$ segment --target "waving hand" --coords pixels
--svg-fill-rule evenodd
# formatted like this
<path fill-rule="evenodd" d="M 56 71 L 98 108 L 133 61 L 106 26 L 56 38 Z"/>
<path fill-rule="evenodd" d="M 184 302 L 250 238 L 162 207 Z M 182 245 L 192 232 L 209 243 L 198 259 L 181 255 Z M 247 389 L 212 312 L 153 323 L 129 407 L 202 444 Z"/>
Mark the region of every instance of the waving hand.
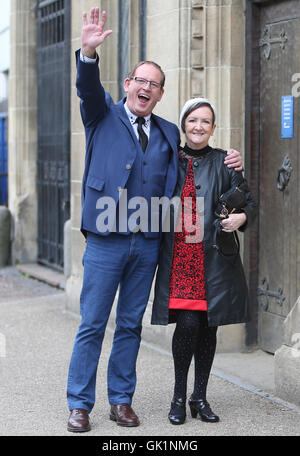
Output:
<path fill-rule="evenodd" d="M 106 22 L 106 13 L 104 10 L 102 13 L 102 17 L 100 22 L 100 11 L 98 7 L 91 8 L 89 23 L 88 21 L 86 12 L 83 12 L 83 24 L 81 36 L 82 47 L 81 48 L 83 55 L 91 58 L 95 58 L 95 52 L 97 47 L 102 44 L 107 37 L 112 33 L 112 30 L 108 30 L 104 31 L 105 26 Z"/>

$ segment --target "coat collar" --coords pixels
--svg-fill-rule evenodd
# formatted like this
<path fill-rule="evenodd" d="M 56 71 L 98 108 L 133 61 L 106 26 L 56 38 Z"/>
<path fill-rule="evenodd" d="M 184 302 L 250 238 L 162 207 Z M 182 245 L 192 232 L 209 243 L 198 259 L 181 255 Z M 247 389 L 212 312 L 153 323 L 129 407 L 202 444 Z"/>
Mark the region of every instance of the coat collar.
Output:
<path fill-rule="evenodd" d="M 125 102 L 123 106 L 131 124 L 133 125 L 135 124 L 138 117 L 139 116 L 137 116 L 131 112 L 126 102 Z M 151 114 L 145 117 L 144 116 L 145 121 L 145 125 L 147 125 L 151 120 Z"/>

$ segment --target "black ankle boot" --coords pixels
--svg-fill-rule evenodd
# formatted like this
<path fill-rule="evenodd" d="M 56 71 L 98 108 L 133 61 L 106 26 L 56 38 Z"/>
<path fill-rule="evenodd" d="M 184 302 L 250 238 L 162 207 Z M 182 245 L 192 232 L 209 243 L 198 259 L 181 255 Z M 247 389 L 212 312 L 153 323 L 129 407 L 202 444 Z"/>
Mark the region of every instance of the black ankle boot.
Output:
<path fill-rule="evenodd" d="M 174 425 L 179 425 L 184 423 L 186 418 L 186 408 L 185 399 L 179 398 L 177 399 L 173 399 L 171 403 L 171 407 L 170 411 L 168 415 L 169 421 Z"/>
<path fill-rule="evenodd" d="M 188 403 L 189 403 L 192 418 L 197 418 L 198 413 L 199 413 L 201 420 L 207 422 L 219 422 L 219 417 L 213 413 L 208 402 L 206 400 L 200 399 L 197 400 L 189 399 Z"/>

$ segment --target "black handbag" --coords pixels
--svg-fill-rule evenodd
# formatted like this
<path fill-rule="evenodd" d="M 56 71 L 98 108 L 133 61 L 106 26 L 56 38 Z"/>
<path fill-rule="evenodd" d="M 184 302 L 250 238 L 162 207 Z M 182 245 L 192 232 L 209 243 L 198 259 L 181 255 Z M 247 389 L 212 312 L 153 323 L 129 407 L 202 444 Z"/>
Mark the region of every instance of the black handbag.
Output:
<path fill-rule="evenodd" d="M 214 245 L 222 256 L 223 256 L 234 263 L 238 256 L 240 251 L 240 243 L 236 231 L 232 233 L 223 232 L 221 222 L 224 218 L 228 218 L 231 213 L 241 213 L 246 203 L 246 199 L 245 192 L 248 187 L 246 182 L 244 182 L 239 186 L 233 187 L 219 197 L 218 205 L 215 211 L 217 218 L 214 222 L 215 232 Z"/>
<path fill-rule="evenodd" d="M 247 187 L 247 183 L 244 183 L 239 186 L 233 187 L 219 197 L 219 201 L 215 213 L 217 217 L 222 218 L 228 218 L 229 215 L 233 213 L 240 213 L 242 208 L 244 207 L 246 202 L 245 191 Z"/>

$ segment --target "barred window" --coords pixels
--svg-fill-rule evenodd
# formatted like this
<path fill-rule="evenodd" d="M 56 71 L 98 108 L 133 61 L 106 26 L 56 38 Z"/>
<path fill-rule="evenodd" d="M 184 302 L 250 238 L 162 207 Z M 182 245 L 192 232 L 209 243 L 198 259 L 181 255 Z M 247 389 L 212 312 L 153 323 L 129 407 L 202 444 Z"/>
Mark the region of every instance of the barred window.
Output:
<path fill-rule="evenodd" d="M 59 43 L 64 41 L 65 34 L 64 25 L 64 16 L 65 0 L 44 0 L 39 2 L 38 7 L 39 11 L 38 12 L 41 24 L 41 34 L 40 39 L 41 47 L 46 47 L 54 44 Z"/>

